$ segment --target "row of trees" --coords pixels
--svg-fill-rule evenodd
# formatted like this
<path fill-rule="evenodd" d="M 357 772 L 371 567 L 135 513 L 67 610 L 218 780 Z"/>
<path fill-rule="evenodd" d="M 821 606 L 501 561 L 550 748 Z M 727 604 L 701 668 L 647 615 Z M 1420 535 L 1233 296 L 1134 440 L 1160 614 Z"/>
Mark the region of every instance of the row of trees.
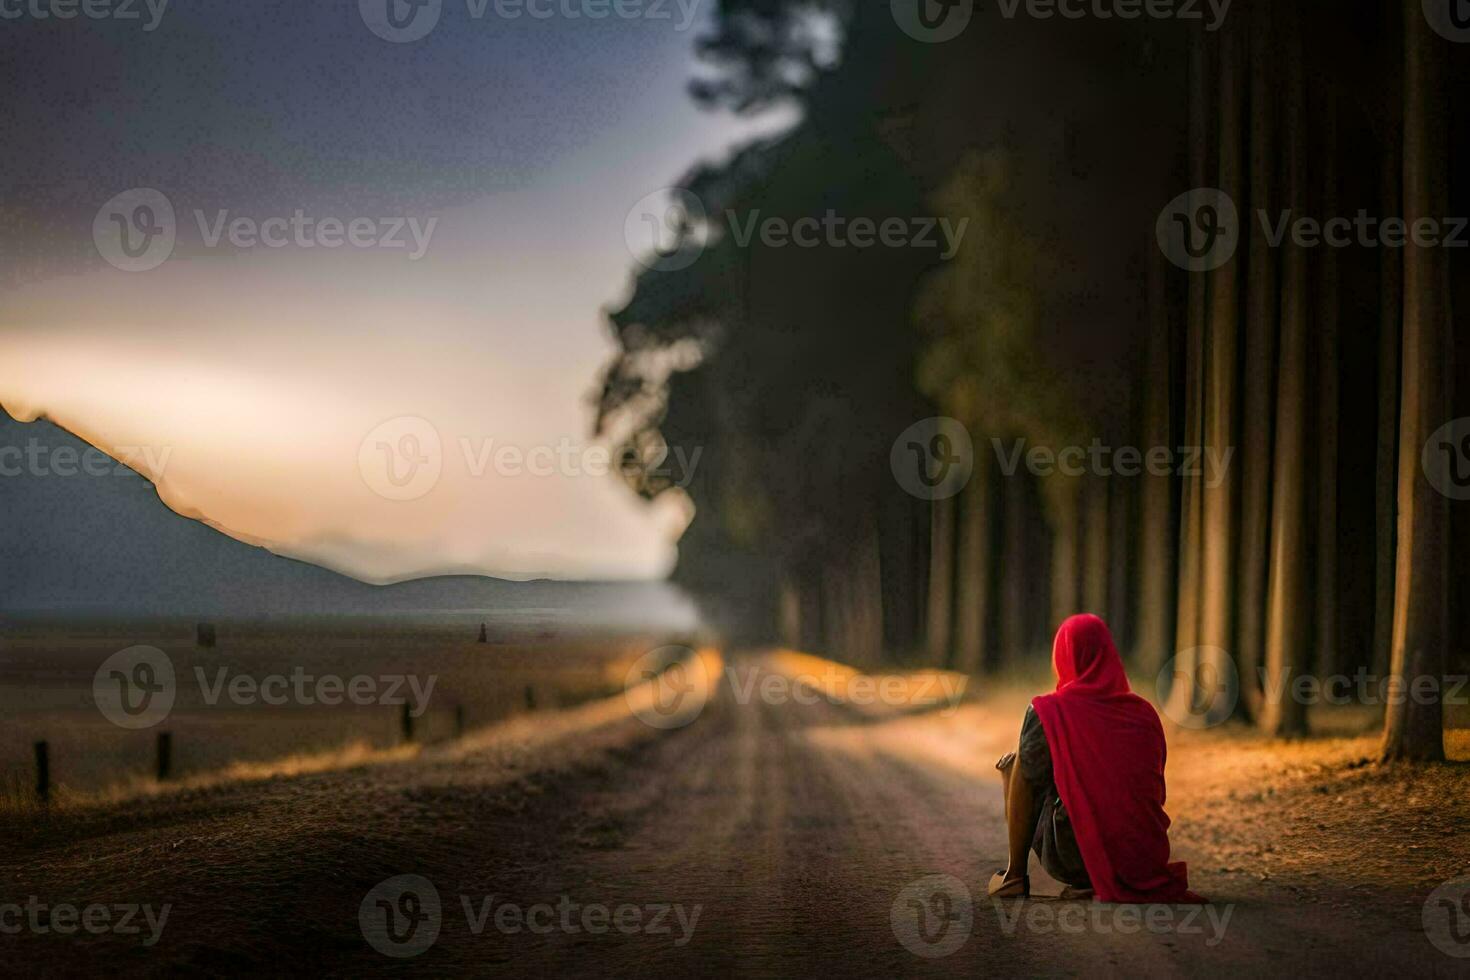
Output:
<path fill-rule="evenodd" d="M 1301 701 L 1272 695 L 1280 681 L 1306 672 L 1438 676 L 1463 667 L 1451 645 L 1470 612 L 1450 574 L 1449 556 L 1470 540 L 1470 523 L 1425 477 L 1419 457 L 1428 436 L 1463 410 L 1467 357 L 1454 351 L 1453 309 L 1465 306 L 1463 258 L 1445 247 L 1312 247 L 1275 234 L 1280 217 L 1401 216 L 1409 221 L 1467 213 L 1450 166 L 1465 159 L 1465 115 L 1448 97 L 1470 56 L 1430 31 L 1420 4 L 1237 3 L 1219 32 L 1166 22 L 1024 23 L 978 12 L 967 32 L 948 44 L 920 45 L 896 28 L 885 5 L 816 8 L 770 0 L 725 0 L 704 49 L 717 73 L 696 86 L 695 97 L 749 113 L 794 100 L 802 118 L 789 132 L 692 171 L 684 183 L 716 220 L 685 239 L 709 244 L 687 269 L 641 273 L 631 301 L 610 317 L 622 349 L 601 392 L 600 426 L 632 446 L 656 439 L 706 448 L 691 491 L 700 511 L 682 548 L 680 576 L 738 626 L 860 663 L 898 655 L 979 673 L 1043 662 L 1055 622 L 1079 608 L 1102 613 L 1144 677 L 1173 661 L 1185 677 L 1237 669 L 1242 697 L 1225 705 L 1280 736 L 1307 730 Z M 849 218 L 940 215 L 968 223 L 959 251 L 943 262 L 936 248 L 780 249 L 719 234 L 726 212 L 795 218 L 832 210 Z M 974 474 L 958 496 L 929 503 L 904 493 L 888 467 L 892 440 L 914 421 L 937 413 L 960 419 L 975 438 Z M 1214 186 L 1236 204 L 1238 243 L 1228 261 L 1195 273 L 1170 265 L 1154 235 L 1161 208 L 1182 190 Z M 1206 450 L 1229 464 L 1155 476 L 1035 474 L 1011 463 L 1017 447 L 1091 446 Z M 1388 710 L 1385 755 L 1441 758 L 1442 707 L 1409 699 Z M 1176 684 L 1174 698 L 1195 698 L 1199 684 Z M 666 489 L 632 469 L 643 493 Z"/>

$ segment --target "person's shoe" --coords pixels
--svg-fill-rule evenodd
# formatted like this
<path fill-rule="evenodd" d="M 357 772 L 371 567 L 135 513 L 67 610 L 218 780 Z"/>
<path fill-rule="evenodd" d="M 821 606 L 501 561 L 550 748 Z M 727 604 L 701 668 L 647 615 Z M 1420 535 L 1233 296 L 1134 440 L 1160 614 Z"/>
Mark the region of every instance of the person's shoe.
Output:
<path fill-rule="evenodd" d="M 1094 895 L 1094 890 L 1090 888 L 1080 888 L 1068 885 L 1065 885 L 1058 897 L 1060 900 L 1081 900 L 1092 899 Z"/>
<path fill-rule="evenodd" d="M 1006 879 L 1003 871 L 998 871 L 992 877 L 989 883 L 987 891 L 988 896 L 994 898 L 1029 897 L 1030 891 L 1029 874 L 1013 879 Z"/>

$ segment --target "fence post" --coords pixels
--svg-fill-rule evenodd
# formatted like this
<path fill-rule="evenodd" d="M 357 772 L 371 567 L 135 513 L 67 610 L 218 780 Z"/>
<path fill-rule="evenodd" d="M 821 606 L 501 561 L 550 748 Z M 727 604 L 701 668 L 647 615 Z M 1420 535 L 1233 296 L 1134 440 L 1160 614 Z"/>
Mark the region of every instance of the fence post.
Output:
<path fill-rule="evenodd" d="M 401 708 L 400 721 L 401 732 L 403 741 L 407 743 L 412 743 L 415 739 L 414 726 L 414 720 L 411 713 L 409 704 L 405 701 Z"/>
<path fill-rule="evenodd" d="M 157 738 L 157 780 L 161 782 L 166 781 L 171 778 L 172 749 L 172 738 L 170 732 L 159 732 Z"/>
<path fill-rule="evenodd" d="M 524 696 L 525 700 L 525 705 L 528 710 L 535 710 L 536 706 L 536 698 L 533 686 L 529 684 L 525 686 Z"/>
<path fill-rule="evenodd" d="M 43 806 L 49 805 L 50 791 L 49 747 L 47 742 L 43 740 L 35 742 L 34 747 L 36 770 L 36 791 L 38 802 Z"/>
<path fill-rule="evenodd" d="M 456 704 L 455 709 L 455 738 L 462 738 L 465 730 L 465 712 L 463 704 Z"/>
<path fill-rule="evenodd" d="M 479 627 L 478 640 L 479 643 L 484 643 L 488 642 L 486 624 L 482 622 Z"/>

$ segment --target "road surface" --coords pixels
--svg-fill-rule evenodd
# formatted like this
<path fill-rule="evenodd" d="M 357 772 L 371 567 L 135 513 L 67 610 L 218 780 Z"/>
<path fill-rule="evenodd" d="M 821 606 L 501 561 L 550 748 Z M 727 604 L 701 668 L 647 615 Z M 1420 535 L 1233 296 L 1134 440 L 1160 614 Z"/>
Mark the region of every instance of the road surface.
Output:
<path fill-rule="evenodd" d="M 99 970 L 137 976 L 191 970 L 356 976 L 412 970 L 431 974 L 768 977 L 1289 974 L 1307 976 L 1390 969 L 1451 975 L 1470 964 L 1435 951 L 1418 923 L 1423 896 L 1374 894 L 1318 883 L 1312 893 L 1231 875 L 1196 873 L 1193 883 L 1217 902 L 1209 908 L 1130 908 L 1044 899 L 991 903 L 984 882 L 1004 861 L 999 782 L 990 765 L 1013 735 L 1018 718 L 975 719 L 984 709 L 881 709 L 798 696 L 782 657 L 749 653 L 714 669 L 710 694 L 689 717 L 662 718 L 621 696 L 562 712 L 520 717 L 454 745 L 358 768 L 174 793 L 73 815 L 13 835 L 0 857 L 0 903 L 36 904 L 43 929 L 59 903 L 146 906 L 154 924 L 169 906 L 154 944 L 143 912 L 137 934 L 41 931 L 32 923 L 0 940 L 7 969 L 38 976 Z"/>

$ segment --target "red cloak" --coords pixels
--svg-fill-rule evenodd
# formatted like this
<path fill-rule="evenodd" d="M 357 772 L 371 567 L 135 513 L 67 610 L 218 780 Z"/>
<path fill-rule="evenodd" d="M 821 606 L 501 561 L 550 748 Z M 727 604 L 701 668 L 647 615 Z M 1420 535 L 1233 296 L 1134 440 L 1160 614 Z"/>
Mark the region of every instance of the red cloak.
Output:
<path fill-rule="evenodd" d="M 1058 793 L 1072 823 L 1079 850 L 1099 901 L 1129 903 L 1199 903 L 1207 901 L 1188 889 L 1186 864 L 1169 861 L 1168 818 L 1164 810 L 1166 747 L 1161 724 L 1154 706 L 1132 692 L 1108 627 L 1098 616 L 1085 614 L 1069 617 L 1058 630 L 1052 651 L 1057 690 L 1032 700 L 1049 746 Z"/>

